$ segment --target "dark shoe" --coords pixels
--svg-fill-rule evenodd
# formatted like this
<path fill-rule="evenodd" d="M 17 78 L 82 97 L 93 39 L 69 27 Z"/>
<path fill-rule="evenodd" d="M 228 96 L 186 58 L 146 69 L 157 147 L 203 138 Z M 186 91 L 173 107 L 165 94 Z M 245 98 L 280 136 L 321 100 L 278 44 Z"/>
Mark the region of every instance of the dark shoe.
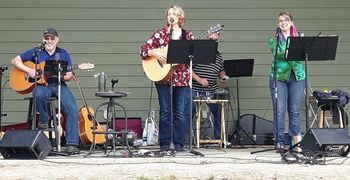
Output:
<path fill-rule="evenodd" d="M 276 151 L 276 153 L 286 153 L 288 151 L 284 148 L 277 148 Z"/>
<path fill-rule="evenodd" d="M 38 129 L 41 130 L 47 130 L 48 128 L 48 124 L 46 123 L 39 123 L 38 125 Z"/>
<path fill-rule="evenodd" d="M 169 151 L 169 145 L 160 145 L 160 151 Z"/>
<path fill-rule="evenodd" d="M 67 145 L 66 147 L 66 151 L 68 155 L 80 154 L 80 150 L 77 146 L 73 145 Z"/>
<path fill-rule="evenodd" d="M 279 145 L 274 149 L 276 149 L 276 153 L 286 153 L 288 151 L 288 147 L 287 149 L 284 145 Z"/>
<path fill-rule="evenodd" d="M 179 144 L 175 144 L 175 150 L 179 152 L 181 151 L 185 151 L 184 150 L 183 146 Z"/>

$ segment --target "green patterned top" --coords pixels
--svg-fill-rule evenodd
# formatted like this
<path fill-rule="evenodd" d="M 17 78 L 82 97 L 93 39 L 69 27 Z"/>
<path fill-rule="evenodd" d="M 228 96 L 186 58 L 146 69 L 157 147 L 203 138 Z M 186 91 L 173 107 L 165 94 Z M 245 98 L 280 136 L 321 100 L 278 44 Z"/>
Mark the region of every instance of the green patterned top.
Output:
<path fill-rule="evenodd" d="M 292 70 L 294 71 L 295 77 L 297 81 L 304 80 L 305 78 L 305 71 L 303 65 L 303 61 L 288 61 L 284 60 L 284 56 L 286 49 L 286 41 L 282 41 L 279 48 L 278 48 L 276 65 L 277 63 L 277 76 L 279 81 L 288 81 L 290 77 Z M 275 56 L 276 50 L 276 45 L 277 41 L 275 37 L 270 37 L 268 40 L 268 47 L 270 50 L 274 59 Z M 274 63 L 272 63 L 270 72 L 270 76 L 273 77 L 274 67 Z"/>

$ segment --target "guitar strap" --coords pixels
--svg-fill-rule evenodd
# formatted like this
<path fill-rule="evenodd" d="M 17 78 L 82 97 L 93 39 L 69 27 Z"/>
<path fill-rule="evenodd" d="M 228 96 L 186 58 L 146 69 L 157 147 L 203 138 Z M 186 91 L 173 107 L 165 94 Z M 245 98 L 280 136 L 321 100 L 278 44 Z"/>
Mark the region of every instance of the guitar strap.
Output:
<path fill-rule="evenodd" d="M 186 40 L 186 30 L 184 29 L 182 29 L 182 36 L 181 34 L 182 40 Z"/>

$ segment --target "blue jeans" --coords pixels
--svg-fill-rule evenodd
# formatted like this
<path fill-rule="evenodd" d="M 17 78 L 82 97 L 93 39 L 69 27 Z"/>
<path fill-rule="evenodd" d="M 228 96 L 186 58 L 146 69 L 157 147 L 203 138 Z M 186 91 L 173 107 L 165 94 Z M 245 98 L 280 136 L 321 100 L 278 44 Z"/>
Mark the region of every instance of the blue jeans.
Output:
<path fill-rule="evenodd" d="M 61 109 L 65 115 L 65 129 L 66 145 L 79 145 L 78 121 L 78 114 L 77 107 L 74 96 L 66 85 L 61 85 Z M 40 114 L 40 123 L 47 123 L 49 118 L 48 115 L 47 98 L 52 97 L 58 97 L 58 87 L 57 83 L 48 83 L 50 84 L 46 87 L 39 85 L 33 90 L 33 96 L 36 96 L 36 101 L 37 109 Z"/>
<path fill-rule="evenodd" d="M 305 80 L 296 81 L 294 73 L 292 73 L 288 82 L 284 81 L 277 81 L 277 101 L 278 105 L 277 112 L 277 122 L 276 120 L 275 113 L 273 113 L 273 117 L 274 121 L 273 120 L 275 139 L 277 146 L 285 146 L 285 123 L 284 123 L 286 108 L 286 106 L 288 111 L 289 125 L 289 130 L 288 132 L 290 137 L 301 135 L 300 122 L 300 110 L 301 98 L 303 94 L 305 85 Z M 275 105 L 274 80 L 270 76 L 269 84 L 273 105 L 274 110 L 276 110 Z"/>
<path fill-rule="evenodd" d="M 187 116 L 185 116 L 185 108 L 190 108 L 185 106 L 189 104 L 189 87 L 173 87 L 173 142 L 176 147 L 183 147 L 185 134 L 189 120 Z M 160 146 L 166 146 L 170 145 L 171 139 L 171 97 L 170 90 L 171 86 L 167 85 L 160 85 L 156 84 L 156 88 L 158 93 L 159 104 L 160 108 L 159 133 Z"/>
<path fill-rule="evenodd" d="M 221 109 L 219 104 L 209 103 L 207 103 L 207 105 L 210 109 L 211 113 L 213 114 L 214 120 L 214 139 L 221 139 Z M 193 90 L 192 93 L 193 94 L 193 98 L 200 98 L 213 97 L 215 92 L 213 91 L 200 92 L 196 90 Z M 194 118 L 196 111 L 196 105 L 194 102 L 192 105 L 192 114 Z"/>

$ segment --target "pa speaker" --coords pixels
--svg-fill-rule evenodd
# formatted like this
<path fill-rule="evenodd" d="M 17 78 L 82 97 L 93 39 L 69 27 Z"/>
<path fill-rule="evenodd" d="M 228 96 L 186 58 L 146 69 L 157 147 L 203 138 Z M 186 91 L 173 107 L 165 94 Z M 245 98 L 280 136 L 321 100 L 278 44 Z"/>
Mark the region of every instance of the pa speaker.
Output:
<path fill-rule="evenodd" d="M 261 117 L 257 116 L 253 114 L 246 114 L 241 116 L 239 120 L 239 126 L 235 131 L 231 140 L 233 144 L 238 143 L 238 144 L 247 145 L 252 145 L 257 144 L 261 145 L 265 144 L 266 145 L 273 144 L 273 137 L 274 139 L 273 130 L 273 126 L 272 121 L 270 121 Z"/>
<path fill-rule="evenodd" d="M 350 150 L 350 138 L 346 129 L 340 128 L 311 128 L 305 135 L 301 142 L 302 150 L 306 152 L 308 151 L 315 152 L 322 152 L 329 156 L 341 156 L 346 157 Z"/>
<path fill-rule="evenodd" d="M 0 151 L 2 155 L 5 159 L 43 159 L 49 154 L 52 149 L 51 143 L 50 143 L 49 139 L 45 136 L 43 132 L 38 130 L 17 130 L 13 131 L 7 131 L 3 137 L 0 142 Z"/>

